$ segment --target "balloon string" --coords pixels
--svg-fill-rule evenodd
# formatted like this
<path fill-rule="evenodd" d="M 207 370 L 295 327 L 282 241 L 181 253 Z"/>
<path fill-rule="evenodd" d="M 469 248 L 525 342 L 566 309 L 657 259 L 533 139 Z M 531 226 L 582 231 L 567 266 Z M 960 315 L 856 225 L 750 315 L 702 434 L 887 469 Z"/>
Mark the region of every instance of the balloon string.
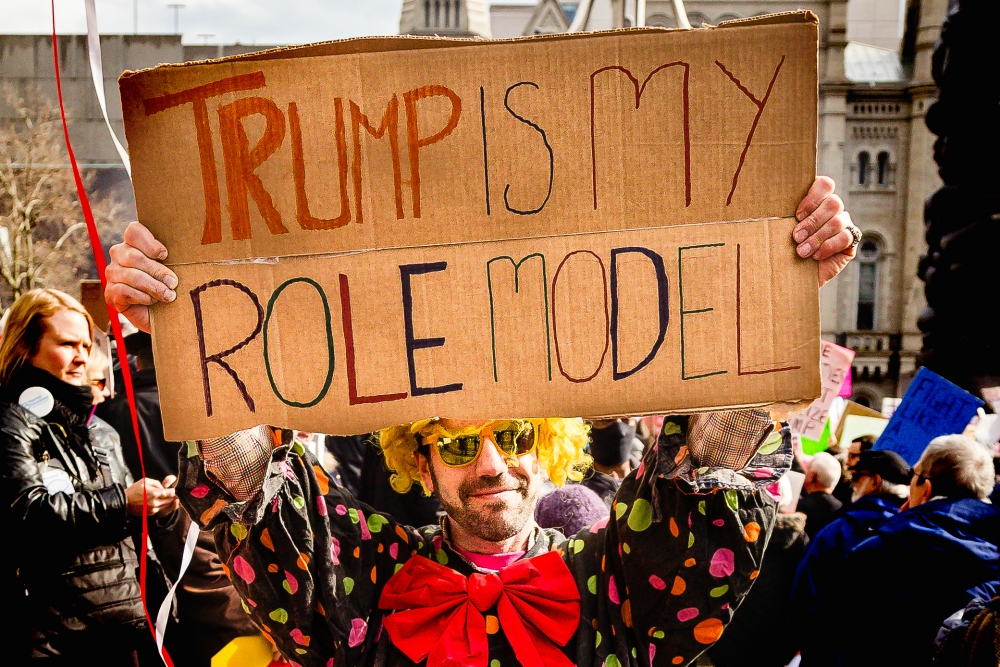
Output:
<path fill-rule="evenodd" d="M 94 258 L 103 291 L 106 287 L 106 263 L 103 248 L 92 211 L 70 140 L 61 85 L 55 15 L 55 0 L 51 0 L 53 58 L 58 101 L 67 151 L 82 212 L 85 220 Z M 132 421 L 133 430 L 138 449 L 139 461 L 141 474 L 145 479 L 145 470 L 132 379 L 121 326 L 117 313 L 111 305 L 106 302 L 109 318 L 116 344 Z M 143 609 L 151 633 L 155 642 L 154 624 L 148 611 L 146 581 L 147 569 L 146 565 L 147 547 L 149 539 L 147 510 L 148 502 L 145 486 L 143 484 L 143 495 L 141 529 L 141 544 L 139 550 L 139 583 Z M 174 667 L 165 648 L 160 655 L 169 667 Z"/>

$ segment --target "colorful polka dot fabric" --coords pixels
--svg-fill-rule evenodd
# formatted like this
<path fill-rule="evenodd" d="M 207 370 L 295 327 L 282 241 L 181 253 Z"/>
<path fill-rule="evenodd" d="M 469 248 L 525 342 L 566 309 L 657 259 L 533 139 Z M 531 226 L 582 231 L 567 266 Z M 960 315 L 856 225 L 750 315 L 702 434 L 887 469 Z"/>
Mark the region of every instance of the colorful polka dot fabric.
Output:
<path fill-rule="evenodd" d="M 789 431 L 774 423 L 761 434 L 758 453 L 740 470 L 697 466 L 686 446 L 687 418 L 675 417 L 665 423 L 658 443 L 647 451 L 642 466 L 621 484 L 610 518 L 567 539 L 556 531 L 538 529 L 524 558 L 557 550 L 575 579 L 581 598 L 581 615 L 575 636 L 562 648 L 569 661 L 580 667 L 622 667 L 688 665 L 719 638 L 758 572 L 774 519 L 775 499 L 765 490 L 791 463 Z M 365 506 L 331 482 L 330 477 L 299 445 L 285 445 L 275 450 L 260 492 L 247 502 L 238 502 L 207 474 L 198 455 L 181 460 L 180 496 L 189 513 L 214 528 L 220 555 L 250 617 L 294 667 L 413 666 L 383 630 L 379 600 L 384 585 L 411 557 L 427 558 L 467 576 L 478 571 L 451 548 L 441 527 L 407 528 Z M 487 630 L 488 655 L 458 657 L 454 664 L 474 667 L 515 667 L 519 665 L 495 607 L 483 612 Z"/>

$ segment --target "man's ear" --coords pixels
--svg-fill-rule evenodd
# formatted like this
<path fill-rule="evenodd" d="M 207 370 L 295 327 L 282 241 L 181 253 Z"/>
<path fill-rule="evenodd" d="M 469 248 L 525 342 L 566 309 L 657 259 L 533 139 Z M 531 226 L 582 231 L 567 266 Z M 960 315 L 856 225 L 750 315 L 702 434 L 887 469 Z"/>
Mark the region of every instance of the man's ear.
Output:
<path fill-rule="evenodd" d="M 429 457 L 423 454 L 419 450 L 415 450 L 413 456 L 423 484 L 428 491 L 433 495 L 435 491 L 434 487 L 433 478 L 431 474 Z"/>

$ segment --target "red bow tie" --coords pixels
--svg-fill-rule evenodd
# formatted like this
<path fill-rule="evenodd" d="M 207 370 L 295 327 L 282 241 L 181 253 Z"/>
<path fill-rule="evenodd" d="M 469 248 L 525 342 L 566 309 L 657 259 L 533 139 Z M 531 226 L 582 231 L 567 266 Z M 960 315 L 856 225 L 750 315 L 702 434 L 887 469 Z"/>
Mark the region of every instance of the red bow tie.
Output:
<path fill-rule="evenodd" d="M 455 571 L 423 557 L 412 557 L 385 585 L 379 603 L 381 609 L 398 610 L 384 619 L 384 626 L 394 645 L 416 663 L 427 657 L 427 667 L 486 667 L 488 659 L 487 622 L 482 614 L 496 603 L 499 623 L 523 667 L 572 667 L 573 663 L 560 650 L 576 632 L 580 616 L 580 596 L 574 578 L 558 553 L 549 552 L 543 555 L 519 561 L 495 574 L 473 574 L 467 578 Z"/>

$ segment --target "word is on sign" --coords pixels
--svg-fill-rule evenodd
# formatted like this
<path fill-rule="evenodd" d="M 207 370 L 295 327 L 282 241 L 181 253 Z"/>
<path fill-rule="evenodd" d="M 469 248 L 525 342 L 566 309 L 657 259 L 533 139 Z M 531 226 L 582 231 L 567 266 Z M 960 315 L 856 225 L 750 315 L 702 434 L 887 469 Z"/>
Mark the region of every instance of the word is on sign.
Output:
<path fill-rule="evenodd" d="M 676 32 L 649 30 L 496 42 L 400 38 L 354 40 L 126 74 L 120 82 L 140 219 L 169 247 L 169 262 L 181 279 L 178 303 L 154 311 L 154 337 L 167 433 L 174 438 L 208 437 L 263 422 L 329 433 L 357 432 L 435 414 L 457 417 L 631 414 L 799 400 L 818 394 L 818 308 L 814 264 L 794 257 L 791 215 L 815 176 L 816 22 L 810 13 L 791 13 L 709 30 Z"/>

